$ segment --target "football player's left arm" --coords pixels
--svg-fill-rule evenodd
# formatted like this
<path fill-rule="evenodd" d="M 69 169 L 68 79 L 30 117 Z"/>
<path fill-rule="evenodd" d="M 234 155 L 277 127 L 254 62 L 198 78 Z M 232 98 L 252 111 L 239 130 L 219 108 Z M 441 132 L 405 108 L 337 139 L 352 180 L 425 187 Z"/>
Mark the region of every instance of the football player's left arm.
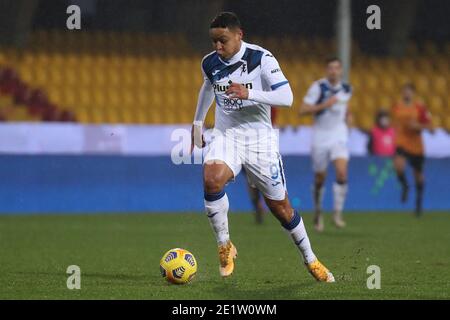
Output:
<path fill-rule="evenodd" d="M 410 122 L 410 127 L 415 130 L 420 131 L 424 130 L 428 130 L 433 133 L 434 131 L 434 127 L 432 123 L 432 117 L 430 112 L 423 106 L 422 105 L 419 109 L 419 116 L 418 120 Z"/>
<path fill-rule="evenodd" d="M 226 93 L 231 98 L 238 98 L 246 100 L 250 100 L 279 107 L 291 107 L 293 102 L 293 93 L 288 81 L 282 72 L 278 62 L 270 53 L 265 53 L 261 59 L 261 76 L 262 80 L 270 85 L 272 91 L 266 91 L 246 88 L 242 85 L 235 83 L 231 83 Z"/>
<path fill-rule="evenodd" d="M 231 98 L 239 98 L 245 100 L 251 100 L 256 102 L 261 103 L 272 105 L 279 107 L 290 107 L 293 102 L 293 94 L 291 89 L 288 83 L 287 83 L 281 87 L 271 91 L 267 91 L 248 89 L 243 86 L 242 84 L 232 83 L 226 93 Z"/>

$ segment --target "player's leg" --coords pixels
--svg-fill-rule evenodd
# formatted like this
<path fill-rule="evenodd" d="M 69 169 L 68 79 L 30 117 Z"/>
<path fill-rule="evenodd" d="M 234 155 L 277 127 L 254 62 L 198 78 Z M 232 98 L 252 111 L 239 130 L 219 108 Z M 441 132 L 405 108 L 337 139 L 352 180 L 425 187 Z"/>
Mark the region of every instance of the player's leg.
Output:
<path fill-rule="evenodd" d="M 284 199 L 280 200 L 271 199 L 266 196 L 264 197 L 267 205 L 272 213 L 281 224 L 290 234 L 294 242 L 299 249 L 303 257 L 305 263 L 309 263 L 313 262 L 316 258 L 312 250 L 310 242 L 304 225 L 303 220 L 297 211 L 293 209 L 290 203 L 286 192 Z"/>
<path fill-rule="evenodd" d="M 215 235 L 218 246 L 220 265 L 220 274 L 223 276 L 230 276 L 234 269 L 234 259 L 237 253 L 235 248 L 230 239 L 228 221 L 228 215 L 229 203 L 228 198 L 224 190 L 225 184 L 235 176 L 230 167 L 222 161 L 216 160 L 211 160 L 206 162 L 203 168 L 204 196 L 204 202 L 207 216 L 213 231 Z"/>
<path fill-rule="evenodd" d="M 229 240 L 228 223 L 227 215 L 229 206 L 228 198 L 224 190 L 224 187 L 227 182 L 233 178 L 233 172 L 224 162 L 216 160 L 206 162 L 203 168 L 204 197 L 204 201 L 207 214 L 219 245 L 225 243 Z"/>
<path fill-rule="evenodd" d="M 236 249 L 230 240 L 228 221 L 228 214 L 229 204 L 227 195 L 224 188 L 227 183 L 238 175 L 241 169 L 241 163 L 239 158 L 236 153 L 232 142 L 218 131 L 213 133 L 212 139 L 207 148 L 208 148 L 204 161 L 203 171 L 204 193 L 204 202 L 207 215 L 218 244 L 219 259 L 220 263 L 219 269 L 221 276 L 227 276 L 231 275 L 234 269 L 234 259 L 237 254 Z"/>
<path fill-rule="evenodd" d="M 324 186 L 326 177 L 326 170 L 328 165 L 329 159 L 329 152 L 328 148 L 322 147 L 313 147 L 311 154 L 312 161 L 314 174 L 314 183 L 312 187 L 313 200 L 314 210 L 314 227 L 316 231 L 321 232 L 323 231 L 324 227 L 322 212 L 322 205 L 325 188 Z"/>
<path fill-rule="evenodd" d="M 347 175 L 348 159 L 344 158 L 338 158 L 333 161 L 336 172 L 336 180 L 333 185 L 333 197 L 334 203 L 333 220 L 335 225 L 340 228 L 345 227 L 345 223 L 342 216 L 345 201 L 348 189 L 347 179 Z"/>
<path fill-rule="evenodd" d="M 304 225 L 303 220 L 297 211 L 293 209 L 287 196 L 286 185 L 281 157 L 278 153 L 273 153 L 257 163 L 246 163 L 245 165 L 247 172 L 249 178 L 261 192 L 270 210 L 289 234 L 300 252 L 308 269 L 315 278 L 320 281 L 332 282 L 334 280 L 333 276 L 329 270 L 319 262 L 312 250 L 308 235 Z"/>
<path fill-rule="evenodd" d="M 261 224 L 263 221 L 264 212 L 264 208 L 261 195 L 260 194 L 259 190 L 255 187 L 249 182 L 247 182 L 247 186 L 249 195 L 253 206 L 255 211 L 255 220 L 257 224 Z"/>
<path fill-rule="evenodd" d="M 312 190 L 313 194 L 314 214 L 314 227 L 316 231 L 321 232 L 324 230 L 324 226 L 322 212 L 322 205 L 325 188 L 324 186 L 326 177 L 326 171 L 322 172 L 315 172 L 314 179 L 314 184 Z"/>
<path fill-rule="evenodd" d="M 288 232 L 303 258 L 305 264 L 309 271 L 316 280 L 326 282 L 335 282 L 334 278 L 331 272 L 318 260 L 313 251 L 311 245 L 303 220 L 299 213 L 291 207 L 286 192 L 283 200 L 270 199 L 267 195 L 264 197 L 267 205 L 276 218 L 279 220 L 284 229 Z"/>
<path fill-rule="evenodd" d="M 403 149 L 397 149 L 393 159 L 394 167 L 397 177 L 402 189 L 401 196 L 401 202 L 404 203 L 407 201 L 408 194 L 409 188 L 405 173 L 406 162 L 406 158 L 402 150 Z"/>
<path fill-rule="evenodd" d="M 257 224 L 261 224 L 263 222 L 264 210 L 263 201 L 259 191 L 250 181 L 247 177 L 245 169 L 241 172 L 245 173 L 247 180 L 247 185 L 248 193 L 254 209 L 255 216 L 255 220 Z"/>
<path fill-rule="evenodd" d="M 425 179 L 423 171 L 424 156 L 416 156 L 411 162 L 413 169 L 414 174 L 416 191 L 415 208 L 415 213 L 417 217 L 421 216 L 422 214 L 422 207 L 424 187 Z"/>

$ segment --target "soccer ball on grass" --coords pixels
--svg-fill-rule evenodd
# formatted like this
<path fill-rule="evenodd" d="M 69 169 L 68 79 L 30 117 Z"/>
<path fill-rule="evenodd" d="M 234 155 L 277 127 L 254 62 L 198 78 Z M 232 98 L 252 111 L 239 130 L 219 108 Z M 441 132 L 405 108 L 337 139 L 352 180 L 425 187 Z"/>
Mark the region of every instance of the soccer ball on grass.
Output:
<path fill-rule="evenodd" d="M 178 284 L 185 284 L 191 281 L 195 277 L 197 270 L 197 262 L 193 254 L 186 250 L 179 248 L 175 248 L 166 252 L 161 259 L 160 264 L 160 268 L 161 274 L 165 279 L 171 283 Z"/>

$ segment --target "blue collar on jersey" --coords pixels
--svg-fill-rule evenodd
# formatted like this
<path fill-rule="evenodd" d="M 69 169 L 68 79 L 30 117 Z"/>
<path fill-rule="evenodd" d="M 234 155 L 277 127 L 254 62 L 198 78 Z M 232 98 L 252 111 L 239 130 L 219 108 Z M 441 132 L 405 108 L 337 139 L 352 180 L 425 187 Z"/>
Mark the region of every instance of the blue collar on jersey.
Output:
<path fill-rule="evenodd" d="M 263 51 L 258 50 L 247 47 L 246 43 L 242 41 L 241 47 L 238 53 L 228 60 L 227 63 L 220 58 L 216 52 L 213 52 L 204 58 L 202 65 L 203 70 L 209 79 L 211 83 L 218 81 L 221 79 L 226 77 L 234 72 L 239 68 L 245 63 L 247 64 L 246 68 L 248 73 L 250 73 L 257 67 L 261 64 L 261 60 L 263 55 Z"/>
<path fill-rule="evenodd" d="M 337 94 L 338 92 L 342 90 L 346 93 L 350 93 L 351 89 L 350 85 L 346 84 L 347 83 L 339 82 L 336 86 L 332 86 L 330 82 L 326 78 L 320 81 L 319 80 L 320 95 L 317 101 L 316 100 L 316 104 L 320 104 L 321 103 L 327 98 L 331 95 Z M 323 114 L 328 109 L 324 109 L 314 114 L 315 118 Z"/>
<path fill-rule="evenodd" d="M 227 65 L 233 64 L 241 60 L 243 57 L 247 47 L 246 44 L 246 42 L 242 41 L 241 40 L 241 45 L 239 51 L 230 58 L 231 59 L 225 60 L 219 57 L 218 55 L 219 60 L 223 63 Z"/>

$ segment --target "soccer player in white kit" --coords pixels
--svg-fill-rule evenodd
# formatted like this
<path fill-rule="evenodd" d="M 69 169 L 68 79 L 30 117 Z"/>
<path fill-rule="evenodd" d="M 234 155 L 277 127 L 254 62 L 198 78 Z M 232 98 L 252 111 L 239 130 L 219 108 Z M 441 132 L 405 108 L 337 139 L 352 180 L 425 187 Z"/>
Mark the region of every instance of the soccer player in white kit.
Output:
<path fill-rule="evenodd" d="M 342 216 L 342 212 L 348 187 L 347 184 L 347 169 L 349 154 L 347 143 L 349 133 L 347 124 L 348 108 L 348 103 L 352 94 L 350 85 L 342 82 L 342 62 L 337 58 L 331 58 L 326 61 L 326 78 L 321 79 L 314 82 L 309 89 L 304 99 L 300 110 L 300 114 L 312 113 L 314 117 L 311 154 L 315 179 L 313 187 L 313 196 L 315 213 L 314 218 L 314 224 L 317 231 L 323 231 L 324 227 L 322 213 L 322 202 L 324 191 L 324 184 L 326 176 L 326 172 L 329 162 L 332 161 L 336 171 L 336 180 L 333 185 L 333 198 L 334 202 L 333 219 L 335 225 L 340 228 L 346 226 Z"/>
<path fill-rule="evenodd" d="M 199 93 L 198 103 L 192 130 L 192 149 L 194 144 L 201 149 L 205 144 L 202 132 L 203 121 L 212 102 L 216 101 L 214 137 L 208 145 L 203 167 L 204 199 L 206 212 L 217 241 L 220 265 L 219 270 L 222 277 L 230 276 L 234 270 L 234 260 L 238 254 L 236 248 L 230 240 L 228 225 L 228 213 L 229 203 L 224 188 L 226 184 L 237 176 L 242 167 L 246 169 L 248 180 L 261 191 L 268 206 L 271 211 L 290 235 L 301 254 L 308 270 L 317 281 L 334 282 L 333 275 L 316 257 L 313 251 L 301 217 L 291 206 L 286 191 L 286 184 L 281 157 L 278 151 L 278 142 L 276 133 L 271 124 L 271 105 L 290 107 L 293 101 L 292 90 L 277 61 L 270 52 L 258 46 L 247 43 L 242 40 L 243 34 L 239 20 L 234 13 L 222 12 L 214 18 L 210 25 L 209 33 L 214 51 L 204 57 L 201 65 L 204 81 Z"/>

